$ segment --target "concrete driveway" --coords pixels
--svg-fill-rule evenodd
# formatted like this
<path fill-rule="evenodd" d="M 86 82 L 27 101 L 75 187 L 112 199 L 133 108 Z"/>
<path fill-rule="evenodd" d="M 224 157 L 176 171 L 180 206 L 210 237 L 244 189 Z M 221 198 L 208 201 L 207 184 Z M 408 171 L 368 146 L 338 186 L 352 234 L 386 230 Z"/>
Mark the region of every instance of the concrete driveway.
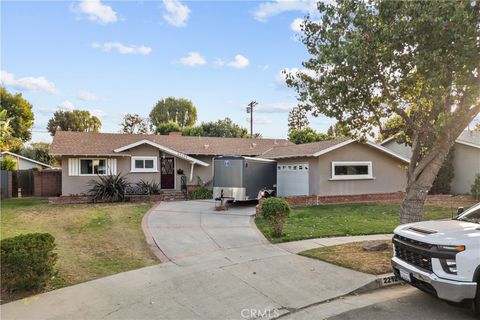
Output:
<path fill-rule="evenodd" d="M 222 319 L 271 318 L 346 294 L 372 281 L 375 277 L 296 255 L 268 243 L 251 224 L 250 216 L 254 214 L 254 207 L 236 207 L 224 212 L 213 212 L 214 203 L 210 201 L 161 202 L 148 217 L 148 226 L 156 243 L 171 261 L 154 266 L 123 273 L 43 294 L 28 299 L 7 304 L 1 307 L 2 319 Z"/>

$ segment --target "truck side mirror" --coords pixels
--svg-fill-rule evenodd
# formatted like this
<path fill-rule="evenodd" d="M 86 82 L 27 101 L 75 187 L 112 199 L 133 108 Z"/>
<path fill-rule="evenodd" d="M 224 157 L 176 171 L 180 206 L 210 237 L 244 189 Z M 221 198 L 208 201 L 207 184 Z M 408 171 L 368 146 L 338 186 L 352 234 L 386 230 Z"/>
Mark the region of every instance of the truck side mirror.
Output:
<path fill-rule="evenodd" d="M 457 211 L 457 215 L 459 215 L 463 213 L 465 211 L 464 207 L 458 207 Z"/>

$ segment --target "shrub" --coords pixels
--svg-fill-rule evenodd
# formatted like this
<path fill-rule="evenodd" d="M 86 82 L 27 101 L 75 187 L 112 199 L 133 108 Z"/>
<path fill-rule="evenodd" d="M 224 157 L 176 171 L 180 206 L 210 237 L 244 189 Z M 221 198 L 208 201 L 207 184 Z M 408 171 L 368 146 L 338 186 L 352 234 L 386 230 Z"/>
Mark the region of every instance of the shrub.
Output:
<path fill-rule="evenodd" d="M 200 199 L 212 199 L 213 195 L 212 191 L 203 186 L 191 191 L 189 195 L 191 200 Z"/>
<path fill-rule="evenodd" d="M 145 190 L 146 193 L 150 195 L 159 194 L 161 193 L 161 189 L 160 184 L 154 181 L 153 180 L 148 182 L 143 180 L 140 180 L 136 185 L 143 190 Z"/>
<path fill-rule="evenodd" d="M 47 233 L 32 233 L 5 239 L 0 241 L 1 255 L 1 283 L 3 289 L 11 291 L 24 289 L 26 290 L 39 289 L 43 288 L 52 277 L 55 276 L 55 264 L 57 260 L 57 254 L 53 252 L 55 248 L 55 238 L 51 235 Z"/>
<path fill-rule="evenodd" d="M 267 223 L 272 230 L 275 237 L 278 237 L 282 235 L 283 227 L 284 223 L 290 212 L 290 207 L 286 201 L 281 198 L 271 197 L 264 200 L 261 206 L 261 212 L 263 217 L 267 222 Z"/>
<path fill-rule="evenodd" d="M 478 200 L 480 196 L 480 174 L 476 174 L 475 179 L 471 187 L 471 194 Z"/>
<path fill-rule="evenodd" d="M 454 153 L 452 149 L 448 154 L 437 175 L 436 179 L 435 179 L 429 192 L 431 194 L 450 194 L 451 190 L 451 182 L 454 177 Z"/>
<path fill-rule="evenodd" d="M 126 179 L 126 177 L 119 174 L 117 175 L 98 176 L 98 180 L 92 180 L 88 183 L 91 187 L 88 192 L 89 195 L 93 196 L 93 200 L 96 201 L 100 200 L 107 201 L 123 201 L 125 198 L 125 191 L 130 184 Z"/>
<path fill-rule="evenodd" d="M 16 169 L 16 162 L 14 158 L 10 156 L 5 156 L 0 158 L 0 169 L 3 170 L 15 171 Z"/>

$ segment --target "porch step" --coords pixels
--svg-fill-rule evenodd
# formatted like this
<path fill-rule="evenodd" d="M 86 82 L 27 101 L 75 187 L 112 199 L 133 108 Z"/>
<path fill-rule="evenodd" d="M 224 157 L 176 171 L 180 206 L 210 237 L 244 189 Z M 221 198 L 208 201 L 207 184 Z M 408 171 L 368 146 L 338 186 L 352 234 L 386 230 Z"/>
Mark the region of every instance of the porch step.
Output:
<path fill-rule="evenodd" d="M 163 201 L 170 201 L 181 200 L 185 200 L 187 199 L 186 194 L 180 191 L 162 191 Z"/>

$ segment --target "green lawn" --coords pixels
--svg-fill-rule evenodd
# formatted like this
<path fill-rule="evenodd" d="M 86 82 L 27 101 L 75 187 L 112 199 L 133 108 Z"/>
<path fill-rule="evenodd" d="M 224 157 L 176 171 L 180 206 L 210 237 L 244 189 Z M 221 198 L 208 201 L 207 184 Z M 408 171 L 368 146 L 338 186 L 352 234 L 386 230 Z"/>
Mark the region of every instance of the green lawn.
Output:
<path fill-rule="evenodd" d="M 399 204 L 363 204 L 333 204 L 316 206 L 304 208 L 294 208 L 286 222 L 284 228 L 284 235 L 278 238 L 272 237 L 271 233 L 264 219 L 260 218 L 255 219 L 258 227 L 262 232 L 271 242 L 275 243 L 299 240 L 312 238 L 372 234 L 391 233 L 395 227 L 399 225 Z M 426 206 L 424 216 L 426 220 L 450 218 L 456 210 L 449 207 L 442 207 Z"/>
<path fill-rule="evenodd" d="M 300 255 L 324 261 L 330 263 L 362 272 L 376 275 L 380 275 L 392 272 L 391 261 L 393 247 L 391 241 L 365 241 L 363 242 L 358 242 L 348 243 L 340 245 L 316 248 L 297 253 Z M 361 247 L 366 243 L 377 243 L 379 242 L 383 242 L 387 244 L 388 248 L 380 251 L 366 251 Z"/>
<path fill-rule="evenodd" d="M 141 219 L 151 206 L 150 204 L 131 204 L 127 203 L 103 204 L 55 205 L 48 204 L 46 200 L 34 199 L 1 200 L 1 239 L 21 234 L 33 232 L 47 232 L 53 235 L 56 240 L 58 257 L 58 276 L 47 289 L 48 290 L 70 285 L 121 272 L 155 264 L 159 262 L 148 248 L 141 227 Z"/>

